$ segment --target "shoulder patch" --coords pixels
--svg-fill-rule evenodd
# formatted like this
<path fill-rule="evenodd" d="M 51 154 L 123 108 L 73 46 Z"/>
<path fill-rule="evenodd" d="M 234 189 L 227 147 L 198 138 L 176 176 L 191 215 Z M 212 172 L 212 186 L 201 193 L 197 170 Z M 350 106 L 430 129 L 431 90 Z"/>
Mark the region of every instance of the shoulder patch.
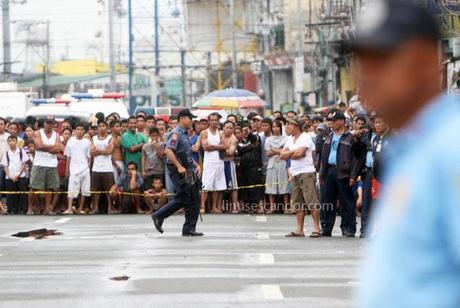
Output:
<path fill-rule="evenodd" d="M 171 136 L 171 139 L 174 141 L 178 140 L 178 135 L 175 133 L 174 132 Z"/>

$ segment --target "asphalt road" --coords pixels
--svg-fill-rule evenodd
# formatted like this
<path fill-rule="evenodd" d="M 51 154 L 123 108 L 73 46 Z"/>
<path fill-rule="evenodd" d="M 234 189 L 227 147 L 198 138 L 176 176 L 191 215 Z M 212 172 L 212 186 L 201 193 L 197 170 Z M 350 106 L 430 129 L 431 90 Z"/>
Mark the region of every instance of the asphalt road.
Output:
<path fill-rule="evenodd" d="M 295 216 L 206 215 L 198 229 L 206 234 L 204 238 L 184 238 L 180 236 L 184 216 L 177 215 L 164 222 L 165 234 L 157 234 L 149 217 L 140 215 L 122 215 L 102 216 L 0 216 L 0 307 L 197 307 L 353 307 L 352 296 L 353 288 L 360 286 L 356 276 L 364 241 L 357 238 L 344 238 L 339 235 L 340 229 L 336 226 L 334 237 L 316 239 L 283 237 L 294 227 Z M 11 237 L 13 233 L 39 228 L 56 229 L 63 234 L 40 239 Z M 109 279 L 118 276 L 128 276 L 129 280 L 117 281 Z M 308 216 L 307 232 L 311 231 L 311 222 Z"/>

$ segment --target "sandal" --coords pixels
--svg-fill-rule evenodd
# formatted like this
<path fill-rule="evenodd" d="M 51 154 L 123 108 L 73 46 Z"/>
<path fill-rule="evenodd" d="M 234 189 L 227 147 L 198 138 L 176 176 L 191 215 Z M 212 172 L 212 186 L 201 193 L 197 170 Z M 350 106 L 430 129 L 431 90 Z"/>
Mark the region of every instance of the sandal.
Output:
<path fill-rule="evenodd" d="M 320 232 L 314 231 L 308 236 L 311 238 L 319 238 L 320 236 Z"/>
<path fill-rule="evenodd" d="M 285 235 L 285 237 L 305 237 L 305 236 L 304 234 L 300 234 L 293 232 L 288 233 L 290 234 Z"/>

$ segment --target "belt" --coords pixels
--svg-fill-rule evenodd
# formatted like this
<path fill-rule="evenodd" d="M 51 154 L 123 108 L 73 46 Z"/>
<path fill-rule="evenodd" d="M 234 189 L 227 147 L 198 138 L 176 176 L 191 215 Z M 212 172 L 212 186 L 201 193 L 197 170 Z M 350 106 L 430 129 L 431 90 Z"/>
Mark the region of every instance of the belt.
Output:
<path fill-rule="evenodd" d="M 328 168 L 337 168 L 337 166 L 336 165 L 328 164 Z"/>

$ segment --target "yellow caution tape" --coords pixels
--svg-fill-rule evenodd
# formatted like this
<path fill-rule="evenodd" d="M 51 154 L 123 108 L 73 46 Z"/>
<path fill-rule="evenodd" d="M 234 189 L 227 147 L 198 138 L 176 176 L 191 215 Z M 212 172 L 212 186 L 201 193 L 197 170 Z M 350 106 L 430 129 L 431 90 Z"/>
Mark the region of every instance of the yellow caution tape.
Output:
<path fill-rule="evenodd" d="M 35 190 L 33 191 L 0 191 L 0 195 L 10 195 L 23 194 L 44 195 L 51 194 L 56 195 L 54 194 L 66 195 L 70 193 L 67 191 L 52 191 L 54 190 L 46 191 Z M 258 184 L 251 185 L 245 186 L 241 186 L 234 189 L 228 189 L 223 191 L 229 191 L 247 189 L 262 188 L 262 187 L 279 185 L 289 183 L 287 182 L 280 182 L 282 183 Z M 139 196 L 148 196 L 144 193 L 137 193 L 117 191 L 116 194 L 120 195 Z M 93 195 L 98 194 L 111 194 L 111 191 L 90 191 L 89 194 Z M 176 193 L 167 193 L 162 196 L 174 196 Z M 200 190 L 200 192 L 212 192 L 217 190 Z M 72 193 L 81 193 L 79 192 L 69 192 Z"/>

